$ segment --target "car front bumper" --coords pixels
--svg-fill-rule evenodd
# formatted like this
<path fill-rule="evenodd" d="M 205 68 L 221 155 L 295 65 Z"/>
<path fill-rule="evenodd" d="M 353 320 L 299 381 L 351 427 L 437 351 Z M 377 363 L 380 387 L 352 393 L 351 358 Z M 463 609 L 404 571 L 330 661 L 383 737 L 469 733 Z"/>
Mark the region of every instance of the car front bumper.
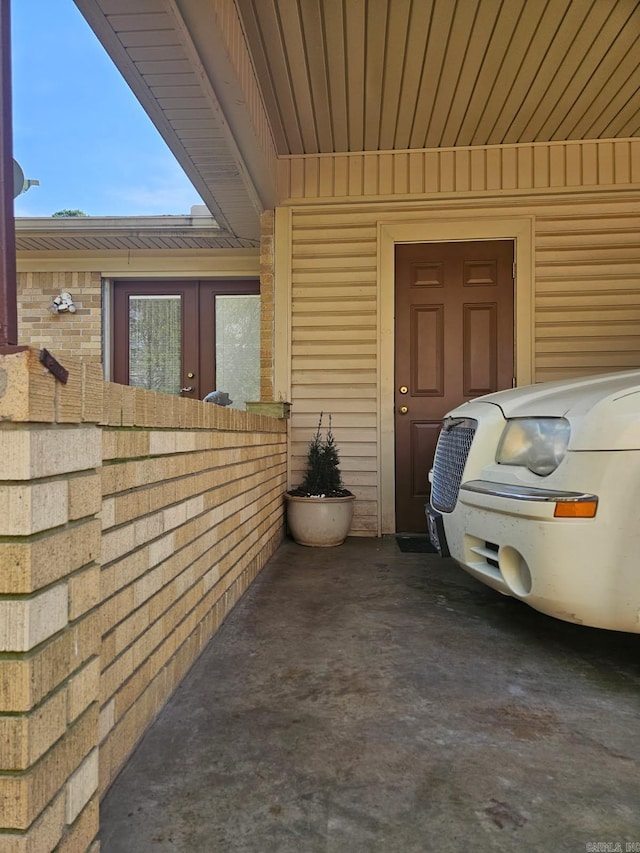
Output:
<path fill-rule="evenodd" d="M 567 460 L 562 477 L 556 477 L 554 485 L 562 486 L 572 482 L 588 483 L 590 488 L 584 492 L 550 487 L 555 478 L 544 479 L 550 488 L 542 488 L 520 483 L 501 483 L 489 478 L 462 482 L 455 509 L 450 513 L 440 513 L 427 505 L 429 529 L 440 530 L 440 552 L 451 556 L 461 566 L 479 580 L 502 593 L 520 599 L 541 612 L 567 621 L 620 631 L 640 632 L 640 575 L 638 568 L 640 549 L 640 531 L 635 506 L 640 486 L 633 481 L 632 473 L 640 463 L 640 451 L 621 452 L 582 452 Z M 594 518 L 554 518 L 555 506 L 566 501 L 591 501 L 600 498 Z M 493 465 L 492 476 L 502 472 Z"/>

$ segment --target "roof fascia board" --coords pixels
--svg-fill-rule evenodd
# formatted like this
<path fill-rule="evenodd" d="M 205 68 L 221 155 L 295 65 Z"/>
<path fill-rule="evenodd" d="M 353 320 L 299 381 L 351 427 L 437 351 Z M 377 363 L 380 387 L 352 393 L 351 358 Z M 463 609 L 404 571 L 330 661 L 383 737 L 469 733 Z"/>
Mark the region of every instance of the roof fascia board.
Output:
<path fill-rule="evenodd" d="M 201 65 L 195 48 L 179 11 L 172 0 L 165 0 L 164 4 L 166 12 L 172 20 L 178 37 L 193 64 L 205 95 L 210 103 L 212 116 L 223 132 L 229 152 L 246 195 L 241 226 L 236 221 L 236 210 L 225 211 L 213 187 L 204 181 L 197 164 L 191 157 L 144 79 L 111 26 L 100 5 L 99 0 L 73 0 L 150 118 L 220 226 L 234 235 L 248 239 L 259 239 L 259 217 L 263 208 L 229 127 L 224 118 L 223 111 Z M 247 230 L 247 207 L 251 224 Z"/>
<path fill-rule="evenodd" d="M 241 38 L 232 39 L 237 32 L 226 34 L 233 40 L 236 53 L 235 62 L 230 55 L 230 50 L 216 5 L 212 3 L 203 4 L 200 0 L 172 0 L 178 10 L 185 29 L 184 38 L 190 42 L 197 54 L 197 61 L 203 69 L 216 99 L 222 110 L 240 158 L 249 173 L 251 183 L 259 197 L 261 210 L 274 208 L 278 205 L 276 147 L 249 51 L 239 17 L 236 10 L 236 19 Z M 263 134 L 259 134 L 252 119 L 249 103 L 253 103 L 256 119 L 263 127 Z M 251 73 L 242 74 L 236 65 L 243 58 Z M 252 91 L 245 91 L 245 86 Z"/>
<path fill-rule="evenodd" d="M 93 232 L 138 232 L 142 231 L 161 232 L 188 232 L 205 230 L 220 237 L 230 233 L 220 228 L 213 217 L 169 216 L 125 217 L 17 217 L 15 221 L 17 231 L 64 233 L 71 231 L 82 233 Z"/>

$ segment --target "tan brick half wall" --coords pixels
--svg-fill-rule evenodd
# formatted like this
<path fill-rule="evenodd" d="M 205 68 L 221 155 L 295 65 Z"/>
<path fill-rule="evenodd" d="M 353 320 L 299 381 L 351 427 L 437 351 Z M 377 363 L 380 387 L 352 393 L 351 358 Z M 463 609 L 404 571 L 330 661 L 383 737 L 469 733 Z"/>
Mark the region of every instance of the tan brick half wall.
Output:
<path fill-rule="evenodd" d="M 280 543 L 283 533 L 283 494 L 286 487 L 287 421 L 105 383 L 98 378 L 99 367 L 68 360 L 69 380 L 64 385 L 43 367 L 35 350 L 0 356 L 0 851 L 36 853 L 46 850 L 93 850 L 99 839 L 98 799 L 214 632 Z"/>
<path fill-rule="evenodd" d="M 100 535 L 102 432 L 96 418 L 83 420 L 82 392 L 97 388 L 94 375 L 77 362 L 72 365 L 69 385 L 62 386 L 45 370 L 34 351 L 28 350 L 0 358 L 0 849 L 14 853 L 50 850 L 59 842 L 68 843 L 82 831 L 89 847 L 97 835 L 99 676 Z"/>
<path fill-rule="evenodd" d="M 223 619 L 281 541 L 283 526 L 282 496 L 286 486 L 286 429 L 282 421 L 187 400 L 176 401 L 189 419 L 181 430 L 149 428 L 149 412 L 157 395 L 114 386 L 120 402 L 110 399 L 110 418 L 127 421 L 140 426 L 104 429 L 102 576 L 101 584 L 103 637 L 101 692 L 101 790 L 108 785 L 141 735 Z M 216 419 L 219 429 L 208 429 L 198 425 L 202 416 Z"/>

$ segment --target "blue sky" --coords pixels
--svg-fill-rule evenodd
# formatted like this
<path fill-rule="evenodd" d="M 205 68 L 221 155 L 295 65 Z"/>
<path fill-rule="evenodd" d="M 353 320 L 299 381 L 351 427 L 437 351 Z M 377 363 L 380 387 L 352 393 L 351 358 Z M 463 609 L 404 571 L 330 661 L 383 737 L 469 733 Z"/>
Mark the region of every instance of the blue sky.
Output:
<path fill-rule="evenodd" d="M 192 205 L 203 203 L 147 116 L 71 0 L 12 0 L 11 9 L 12 23 L 14 158 L 20 163 L 26 178 L 39 180 L 41 184 L 15 199 L 15 216 L 48 216 L 62 208 L 80 209 L 90 215 L 117 216 L 188 214 Z"/>

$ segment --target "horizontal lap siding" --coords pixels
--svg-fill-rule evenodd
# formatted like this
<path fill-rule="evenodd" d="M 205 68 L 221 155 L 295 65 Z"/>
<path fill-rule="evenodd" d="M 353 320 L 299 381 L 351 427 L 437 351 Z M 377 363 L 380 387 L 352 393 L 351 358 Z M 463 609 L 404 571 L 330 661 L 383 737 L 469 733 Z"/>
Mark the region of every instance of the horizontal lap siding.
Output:
<path fill-rule="evenodd" d="M 307 446 L 317 426 L 320 412 L 325 412 L 325 426 L 330 415 L 339 450 L 344 484 L 357 496 L 352 533 L 377 532 L 377 314 L 376 267 L 376 223 L 362 225 L 358 218 L 350 217 L 347 224 L 336 223 L 334 216 L 316 217 L 307 225 L 302 214 L 295 217 L 295 242 L 292 258 L 292 397 L 295 402 L 291 434 L 291 483 L 296 484 L 301 480 Z"/>
<path fill-rule="evenodd" d="M 534 375 L 535 382 L 640 366 L 640 224 L 637 193 L 627 193 L 619 197 L 546 197 L 511 199 L 458 200 L 426 207 L 407 202 L 298 207 L 292 213 L 292 246 L 291 364 L 292 376 L 291 483 L 299 482 L 309 439 L 315 429 L 320 411 L 331 413 L 342 462 L 343 480 L 357 496 L 353 533 L 375 533 L 378 510 L 378 412 L 377 222 L 438 221 L 455 216 L 475 219 L 534 216 Z M 380 406 L 392 406 L 394 401 L 382 399 Z"/>
<path fill-rule="evenodd" d="M 537 190 L 570 191 L 609 187 L 626 187 L 640 182 L 640 145 L 638 139 L 578 141 L 448 148 L 406 151 L 367 151 L 333 155 L 319 154 L 281 158 L 279 162 L 280 196 L 292 203 L 317 197 L 360 200 L 377 196 L 429 195 L 431 200 L 434 196 L 467 192 L 494 193 Z"/>
<path fill-rule="evenodd" d="M 632 212 L 637 205 L 626 203 L 607 209 L 594 205 L 572 214 L 540 211 L 536 219 L 536 324 L 535 331 L 536 381 L 640 367 L 640 217 Z"/>

